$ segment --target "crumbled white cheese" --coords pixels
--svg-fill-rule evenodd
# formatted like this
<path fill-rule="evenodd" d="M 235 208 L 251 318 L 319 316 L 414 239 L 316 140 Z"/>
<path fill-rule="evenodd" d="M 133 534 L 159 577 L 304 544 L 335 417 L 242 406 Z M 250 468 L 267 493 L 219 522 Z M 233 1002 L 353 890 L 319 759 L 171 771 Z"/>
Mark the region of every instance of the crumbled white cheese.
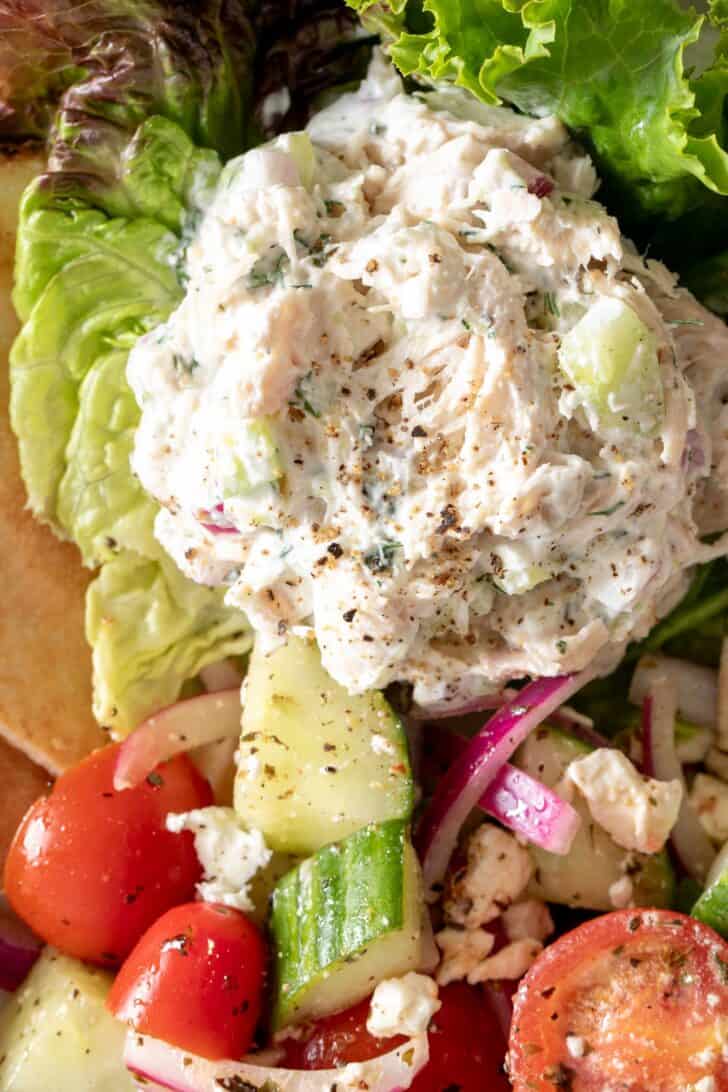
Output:
<path fill-rule="evenodd" d="M 616 909 L 623 909 L 628 907 L 633 904 L 634 892 L 634 887 L 632 881 L 629 876 L 626 875 L 615 881 L 609 886 L 608 893 L 611 905 Z"/>
<path fill-rule="evenodd" d="M 584 1057 L 587 1049 L 587 1045 L 586 1041 L 583 1037 L 574 1035 L 566 1035 L 566 1041 L 567 1051 L 572 1058 L 579 1059 Z"/>
<path fill-rule="evenodd" d="M 451 982 L 467 978 L 490 954 L 495 942 L 493 934 L 481 928 L 471 929 L 460 929 L 449 927 L 437 933 L 435 937 L 436 942 L 442 953 L 442 958 L 436 973 L 437 982 L 443 987 Z"/>
<path fill-rule="evenodd" d="M 680 781 L 659 781 L 642 776 L 622 751 L 612 748 L 598 748 L 582 758 L 573 761 L 567 769 L 567 775 L 586 799 L 592 818 L 610 834 L 616 843 L 628 849 L 646 853 L 654 853 L 662 849 L 678 817 L 683 791 Z"/>
<path fill-rule="evenodd" d="M 411 1037 L 422 1034 L 426 1031 L 433 1016 L 441 1007 L 436 982 L 429 976 L 412 972 L 400 978 L 384 980 L 378 984 L 373 994 L 366 1027 L 370 1034 L 376 1037 L 385 1038 L 400 1035 Z"/>
<path fill-rule="evenodd" d="M 482 982 L 494 980 L 516 980 L 522 977 L 530 968 L 543 949 L 542 943 L 531 938 L 527 938 L 510 943 L 485 960 L 468 975 L 467 981 L 472 985 Z"/>
<path fill-rule="evenodd" d="M 254 909 L 249 893 L 249 886 L 254 876 L 270 862 L 272 854 L 268 848 L 260 831 L 253 829 L 245 829 L 233 809 L 224 807 L 208 807 L 184 813 L 168 814 L 166 822 L 167 829 L 175 833 L 189 829 L 194 835 L 196 851 L 204 874 L 203 880 L 196 886 L 200 897 L 208 902 L 219 903 L 249 912 Z"/>
<path fill-rule="evenodd" d="M 554 924 L 549 910 L 546 904 L 539 900 L 532 899 L 516 903 L 504 911 L 501 920 L 509 941 L 513 941 L 531 938 L 540 941 L 544 940 L 554 932 Z"/>
<path fill-rule="evenodd" d="M 370 742 L 372 751 L 377 754 L 387 754 L 392 755 L 396 753 L 396 749 L 391 741 L 381 734 L 375 733 L 371 736 Z"/>
<path fill-rule="evenodd" d="M 486 924 L 504 912 L 524 891 L 533 873 L 533 861 L 527 850 L 519 844 L 514 835 L 492 824 L 484 823 L 475 830 L 468 840 L 466 868 L 452 876 L 444 902 L 445 915 L 449 921 L 470 928 Z"/>
<path fill-rule="evenodd" d="M 703 1077 L 696 1082 L 689 1086 L 688 1092 L 716 1092 L 717 1086 L 714 1077 L 708 1075 Z"/>
<path fill-rule="evenodd" d="M 689 796 L 689 803 L 697 813 L 706 832 L 713 841 L 722 844 L 728 840 L 728 785 L 717 778 L 706 774 L 698 773 L 695 778 Z"/>

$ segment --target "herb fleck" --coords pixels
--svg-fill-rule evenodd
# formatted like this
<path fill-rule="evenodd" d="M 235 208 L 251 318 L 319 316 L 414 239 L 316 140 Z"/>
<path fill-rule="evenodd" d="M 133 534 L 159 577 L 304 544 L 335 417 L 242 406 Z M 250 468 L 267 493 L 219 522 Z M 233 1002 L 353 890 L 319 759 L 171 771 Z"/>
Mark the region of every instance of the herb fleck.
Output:
<path fill-rule="evenodd" d="M 394 556 L 398 550 L 402 548 L 400 543 L 393 541 L 384 541 L 379 543 L 371 550 L 366 552 L 363 556 L 363 560 L 366 565 L 372 572 L 377 573 L 391 570 L 393 562 Z"/>
<path fill-rule="evenodd" d="M 610 516 L 616 512 L 620 508 L 624 506 L 625 502 L 620 500 L 608 508 L 600 510 L 596 510 L 586 513 L 590 516 Z"/>

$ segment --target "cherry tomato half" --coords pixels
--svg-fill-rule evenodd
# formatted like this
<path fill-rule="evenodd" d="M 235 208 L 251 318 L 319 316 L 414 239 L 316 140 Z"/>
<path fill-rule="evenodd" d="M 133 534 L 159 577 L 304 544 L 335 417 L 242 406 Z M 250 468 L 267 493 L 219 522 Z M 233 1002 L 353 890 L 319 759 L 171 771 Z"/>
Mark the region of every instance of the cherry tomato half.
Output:
<path fill-rule="evenodd" d="M 609 1087 L 630 1092 L 684 1092 L 705 1082 L 716 1092 L 728 1091 L 728 1059 L 723 1045 L 728 1041 L 728 944 L 708 928 L 683 914 L 654 910 L 625 910 L 598 917 L 560 938 L 541 955 L 522 982 L 516 997 L 508 1060 L 515 1092 L 555 1092 L 567 1087 L 575 1092 L 601 1092 Z"/>
<path fill-rule="evenodd" d="M 112 987 L 107 1004 L 112 1013 L 139 1032 L 161 1039 L 179 1048 L 214 1060 L 222 1058 L 239 1059 L 249 1050 L 260 1014 L 265 974 L 266 951 L 260 932 L 244 914 L 224 906 L 199 902 L 177 907 L 167 912 L 147 931 L 122 967 Z"/>
<path fill-rule="evenodd" d="M 494 1013 L 481 991 L 462 983 L 453 983 L 440 990 L 441 1009 L 434 1015 L 429 1032 L 430 1061 L 411 1086 L 411 1092 L 444 1092 L 455 1089 L 461 1092 L 508 1092 L 509 1085 L 502 1073 L 506 1044 Z M 309 1070 L 340 1067 L 350 1062 L 360 1062 L 394 1049 L 403 1042 L 403 1038 L 376 1039 L 366 1031 L 366 1022 L 369 1011 L 369 1000 L 346 1011 L 318 1021 L 304 1040 L 284 1040 L 285 1058 L 281 1064 L 289 1067 Z"/>
<path fill-rule="evenodd" d="M 58 778 L 49 796 L 38 799 L 26 813 L 5 860 L 4 887 L 11 905 L 39 936 L 70 955 L 107 966 L 119 965 L 149 925 L 170 907 L 191 899 L 201 873 L 191 834 L 172 834 L 165 829 L 166 814 L 204 807 L 213 802 L 210 787 L 187 758 L 181 756 L 161 766 L 136 788 L 117 792 L 112 785 L 118 745 L 111 745 L 95 752 Z"/>

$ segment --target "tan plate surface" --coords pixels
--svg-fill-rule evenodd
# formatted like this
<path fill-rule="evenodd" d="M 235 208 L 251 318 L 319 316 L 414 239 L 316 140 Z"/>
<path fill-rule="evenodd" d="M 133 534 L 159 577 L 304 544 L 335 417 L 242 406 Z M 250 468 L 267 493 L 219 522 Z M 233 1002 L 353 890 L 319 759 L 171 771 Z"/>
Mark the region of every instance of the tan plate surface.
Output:
<path fill-rule="evenodd" d="M 0 597 L 0 734 L 52 773 L 60 772 L 106 740 L 91 714 L 91 658 L 83 633 L 83 598 L 89 575 L 83 571 L 75 546 L 57 541 L 49 529 L 38 524 L 25 508 L 26 498 L 20 477 L 15 442 L 7 415 L 8 390 L 7 355 L 18 325 L 10 301 L 15 211 L 25 183 L 41 169 L 38 158 L 31 155 L 0 159 L 0 574 L 2 582 Z M 5 765 L 0 766 L 0 784 L 4 789 Z M 0 812 L 5 810 L 0 792 Z"/>

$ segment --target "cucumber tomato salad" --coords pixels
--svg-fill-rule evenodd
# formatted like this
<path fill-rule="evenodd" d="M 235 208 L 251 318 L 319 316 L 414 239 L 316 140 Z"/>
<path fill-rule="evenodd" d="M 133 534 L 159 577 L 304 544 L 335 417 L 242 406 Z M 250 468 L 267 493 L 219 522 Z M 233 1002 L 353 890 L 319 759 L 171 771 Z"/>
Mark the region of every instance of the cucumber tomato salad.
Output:
<path fill-rule="evenodd" d="M 36 14 L 17 4 L 18 55 L 0 111 L 0 136 L 47 140 L 48 170 L 28 187 L 20 210 L 14 300 L 23 327 L 11 354 L 11 412 L 31 507 L 94 568 L 85 617 L 94 666 L 94 710 L 111 741 L 62 775 L 24 817 L 5 862 L 0 937 L 0 1087 L 9 1092 L 134 1090 L 260 1092 L 728 1092 L 728 249 L 728 170 L 724 110 L 728 87 L 728 13 L 718 0 L 701 16 L 669 0 L 351 2 L 231 4 L 97 1 Z"/>

